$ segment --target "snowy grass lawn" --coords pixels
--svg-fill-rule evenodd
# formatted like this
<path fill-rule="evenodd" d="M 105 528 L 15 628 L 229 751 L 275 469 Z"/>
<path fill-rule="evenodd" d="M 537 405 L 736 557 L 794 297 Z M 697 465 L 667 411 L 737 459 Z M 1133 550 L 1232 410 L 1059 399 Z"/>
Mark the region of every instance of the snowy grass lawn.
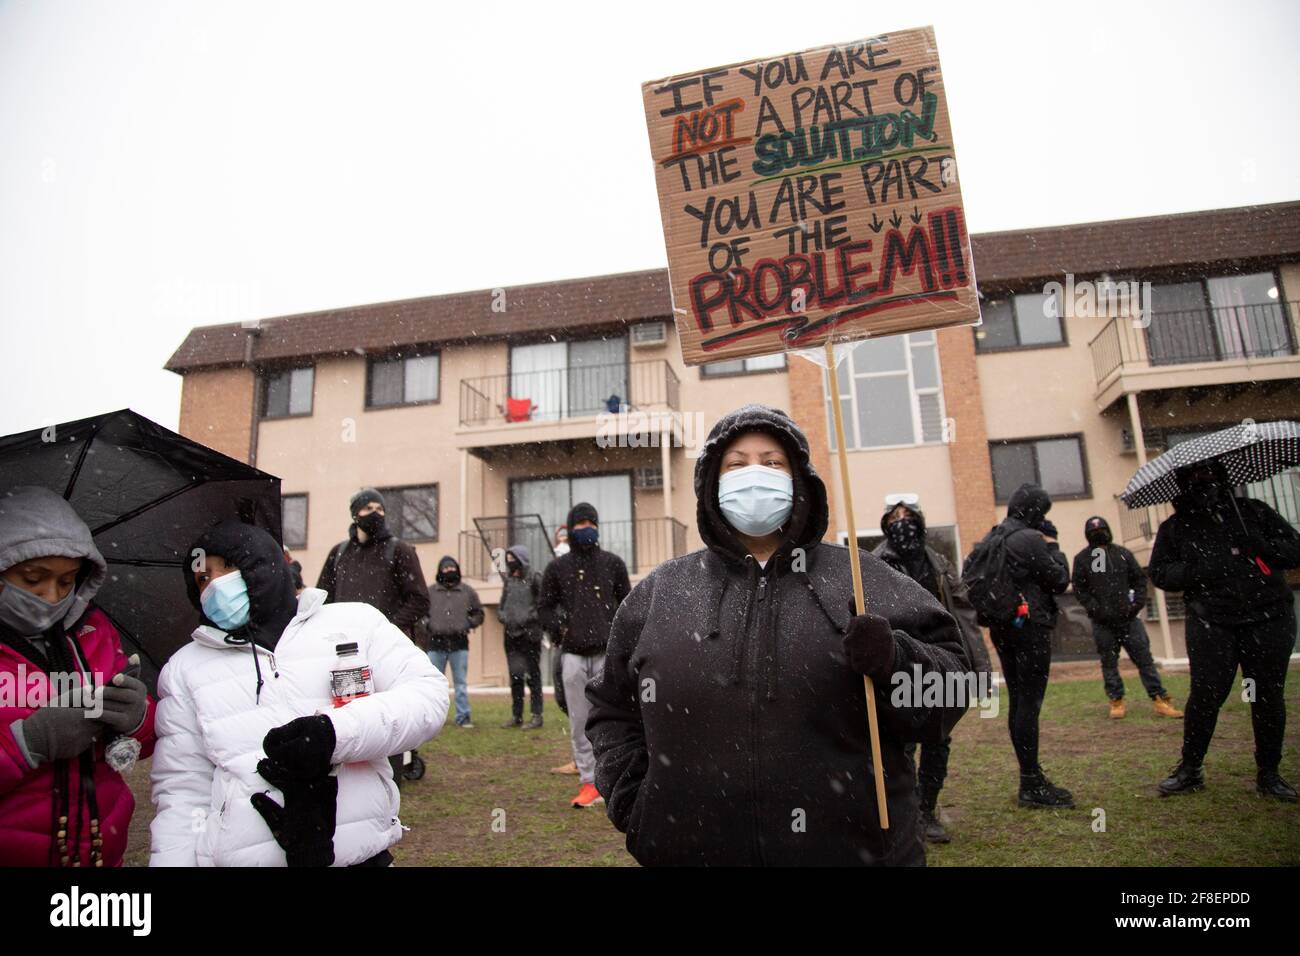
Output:
<path fill-rule="evenodd" d="M 1130 665 L 1124 663 L 1130 713 L 1123 721 L 1109 721 L 1100 679 L 1053 680 L 1043 713 L 1041 758 L 1051 779 L 1074 792 L 1078 809 L 1067 811 L 1021 810 L 1016 805 L 1017 774 L 1003 716 L 984 720 L 972 709 L 955 731 L 949 777 L 939 805 L 954 842 L 928 849 L 930 865 L 1099 866 L 1300 865 L 1300 805 L 1261 800 L 1254 793 L 1253 746 L 1248 708 L 1237 689 L 1222 712 L 1206 766 L 1207 791 L 1182 797 L 1158 798 L 1155 785 L 1178 760 L 1182 721 L 1155 717 Z M 548 697 L 545 728 L 528 732 L 499 728 L 509 711 L 509 696 L 485 695 L 472 699 L 475 730 L 448 727 L 440 737 L 420 749 L 429 769 L 422 781 L 403 784 L 402 819 L 412 829 L 394 851 L 399 865 L 464 866 L 635 865 L 601 807 L 577 811 L 568 805 L 578 786 L 576 777 L 551 775 L 549 769 L 570 760 L 566 720 Z M 127 864 L 146 863 L 149 819 L 147 764 L 132 775 L 138 800 Z M 1300 760 L 1295 715 L 1300 714 L 1300 668 L 1293 668 L 1286 688 L 1292 723 L 1281 771 L 1294 784 L 1300 783 Z M 1180 708 L 1187 698 L 1187 674 L 1167 674 L 1165 683 Z"/>

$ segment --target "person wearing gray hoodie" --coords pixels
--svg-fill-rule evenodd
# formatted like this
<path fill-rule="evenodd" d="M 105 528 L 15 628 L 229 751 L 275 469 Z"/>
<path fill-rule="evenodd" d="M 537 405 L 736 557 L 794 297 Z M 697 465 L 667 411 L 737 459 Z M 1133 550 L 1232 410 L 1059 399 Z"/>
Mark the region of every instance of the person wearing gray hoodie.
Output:
<path fill-rule="evenodd" d="M 543 727 L 543 702 L 540 664 L 542 632 L 537 606 L 542 576 L 530 568 L 530 553 L 525 545 L 514 545 L 504 555 L 505 570 L 502 574 L 502 592 L 496 614 L 503 625 L 504 643 L 511 683 L 512 716 L 502 727 L 507 728 L 522 727 L 525 731 Z M 523 721 L 525 683 L 531 697 L 531 718 L 526 725 Z"/>

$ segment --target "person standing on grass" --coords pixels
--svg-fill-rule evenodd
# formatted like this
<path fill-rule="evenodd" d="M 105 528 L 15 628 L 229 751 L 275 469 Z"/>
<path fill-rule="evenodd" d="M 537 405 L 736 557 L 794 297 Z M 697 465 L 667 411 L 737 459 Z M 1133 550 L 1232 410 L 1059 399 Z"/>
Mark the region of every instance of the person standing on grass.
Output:
<path fill-rule="evenodd" d="M 462 580 L 460 565 L 453 556 L 445 555 L 440 559 L 434 585 L 428 589 L 429 611 L 421 642 L 435 668 L 442 674 L 450 662 L 455 688 L 455 724 L 462 729 L 473 729 L 467 681 L 469 649 L 469 632 L 483 624 L 484 610 L 476 591 Z"/>
<path fill-rule="evenodd" d="M 503 625 L 505 650 L 511 682 L 512 716 L 503 726 L 507 728 L 521 727 L 527 731 L 543 727 L 542 679 L 540 666 L 542 630 L 537 611 L 537 604 L 540 593 L 541 576 L 529 567 L 530 554 L 526 546 L 516 545 L 509 548 L 504 557 L 506 568 L 502 576 L 502 591 L 496 614 Z M 531 718 L 527 725 L 523 723 L 525 683 L 531 696 Z"/>
<path fill-rule="evenodd" d="M 1019 596 L 1019 608 L 1008 618 L 987 622 L 1009 694 L 1008 727 L 1020 770 L 1019 805 L 1023 807 L 1073 808 L 1074 802 L 1070 790 L 1052 784 L 1039 764 L 1039 718 L 1049 680 L 1052 632 L 1059 614 L 1055 596 L 1068 590 L 1071 570 L 1057 543 L 1057 528 L 1045 517 L 1053 504 L 1047 492 L 1035 483 L 1024 483 L 1010 496 L 1006 518 L 975 549 L 993 540 L 1003 553 L 1006 584 Z"/>
<path fill-rule="evenodd" d="M 967 588 L 948 560 L 927 544 L 925 519 L 916 494 L 887 495 L 880 526 L 886 538 L 873 550 L 872 554 L 919 584 L 938 600 L 958 624 L 965 652 L 974 674 L 983 679 L 985 688 L 991 688 L 991 665 L 975 610 L 970 602 Z M 942 740 L 921 745 L 917 775 L 917 793 L 919 801 L 919 822 L 924 840 L 935 843 L 949 843 L 950 837 L 942 823 L 937 801 L 947 775 L 951 735 Z M 903 747 L 909 758 L 915 759 L 918 743 L 909 742 Z"/>
<path fill-rule="evenodd" d="M 1235 497 L 1227 472 L 1217 461 L 1180 469 L 1176 474 L 1181 493 L 1174 500 L 1174 513 L 1159 526 L 1149 565 L 1151 577 L 1157 588 L 1182 592 L 1187 609 L 1186 638 L 1191 684 L 1186 710 L 1181 761 L 1159 787 L 1162 797 L 1204 789 L 1203 761 L 1213 735 L 1220 709 L 1230 693 L 1238 666 L 1252 684 L 1251 711 L 1257 769 L 1256 788 L 1258 795 L 1295 803 L 1298 793 L 1280 774 L 1286 716 L 1284 691 L 1290 657 L 1296 642 L 1295 598 L 1283 572 L 1300 566 L 1300 534 L 1264 501 Z"/>
<path fill-rule="evenodd" d="M 348 539 L 332 548 L 323 565 L 316 587 L 328 593 L 327 602 L 357 602 L 371 604 L 407 636 L 413 638 L 417 622 L 428 611 L 428 594 L 418 555 L 413 547 L 399 540 L 386 525 L 385 503 L 381 494 L 372 487 L 356 492 L 350 501 L 351 524 Z M 400 787 L 403 776 L 404 754 L 396 754 L 391 760 L 394 779 Z"/>
<path fill-rule="evenodd" d="M 595 785 L 595 759 L 586 731 L 590 703 L 585 692 L 588 682 L 601 673 L 614 615 L 630 590 L 629 576 L 623 559 L 599 547 L 599 520 L 596 508 L 585 502 L 574 505 L 567 518 L 572 551 L 551 561 L 544 574 L 539 610 L 542 623 L 554 636 L 562 632 L 562 675 L 571 726 L 572 747 L 581 787 L 571 805 L 580 809 L 604 801 Z"/>
<path fill-rule="evenodd" d="M 1163 686 L 1151 652 L 1149 639 L 1140 615 L 1147 602 L 1145 573 L 1130 550 L 1113 542 L 1110 527 L 1102 516 L 1093 516 L 1085 522 L 1085 535 L 1088 545 L 1074 556 L 1072 579 L 1074 593 L 1091 620 L 1094 640 L 1099 655 L 1105 690 L 1110 703 L 1110 719 L 1120 719 L 1125 716 L 1124 685 L 1118 666 L 1120 649 L 1124 647 L 1139 671 L 1140 678 L 1158 716 L 1181 719 L 1183 713 L 1177 710 Z"/>

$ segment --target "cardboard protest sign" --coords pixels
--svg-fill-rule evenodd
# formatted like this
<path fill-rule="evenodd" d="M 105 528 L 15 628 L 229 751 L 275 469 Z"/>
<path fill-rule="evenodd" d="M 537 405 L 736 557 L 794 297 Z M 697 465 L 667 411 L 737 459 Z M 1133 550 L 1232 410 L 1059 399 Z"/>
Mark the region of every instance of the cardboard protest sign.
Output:
<path fill-rule="evenodd" d="M 642 87 L 666 240 L 675 316 L 685 362 L 691 365 L 818 345 L 831 336 L 838 340 L 974 323 L 980 315 L 944 88 L 932 27 L 925 28 L 648 82 Z"/>

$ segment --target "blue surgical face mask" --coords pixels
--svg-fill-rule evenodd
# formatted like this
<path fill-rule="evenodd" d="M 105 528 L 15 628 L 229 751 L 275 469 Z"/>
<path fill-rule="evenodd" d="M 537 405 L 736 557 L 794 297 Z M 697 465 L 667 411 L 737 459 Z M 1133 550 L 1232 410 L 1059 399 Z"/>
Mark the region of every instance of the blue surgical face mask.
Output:
<path fill-rule="evenodd" d="M 249 621 L 249 599 L 246 584 L 240 572 L 236 570 L 211 581 L 202 593 L 201 602 L 204 614 L 218 627 L 225 631 L 230 632 L 246 626 Z"/>
<path fill-rule="evenodd" d="M 597 527 L 577 528 L 571 532 L 571 538 L 573 543 L 580 547 L 589 547 L 597 544 L 599 537 L 599 531 Z"/>
<path fill-rule="evenodd" d="M 779 470 L 761 465 L 752 465 L 742 468 L 728 471 L 720 476 L 718 488 L 718 501 L 720 509 L 730 525 L 741 533 L 754 537 L 762 537 L 775 531 L 789 519 L 793 506 L 793 481 L 791 476 Z"/>

